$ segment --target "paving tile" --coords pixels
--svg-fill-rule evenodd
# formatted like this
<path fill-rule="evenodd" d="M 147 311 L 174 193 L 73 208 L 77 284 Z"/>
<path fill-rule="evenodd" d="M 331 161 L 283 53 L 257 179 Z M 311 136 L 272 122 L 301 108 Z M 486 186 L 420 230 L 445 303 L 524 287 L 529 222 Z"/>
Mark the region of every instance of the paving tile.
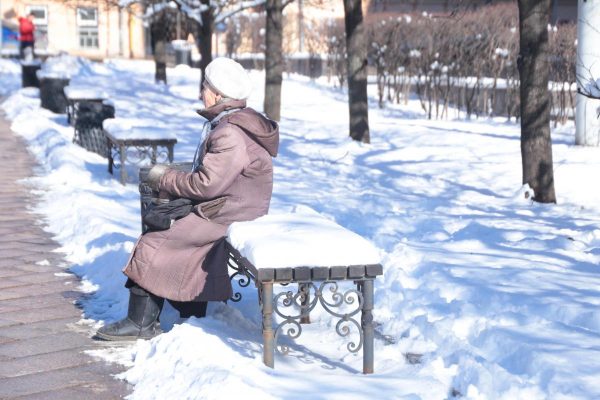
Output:
<path fill-rule="evenodd" d="M 3 302 L 5 301 L 0 301 L 0 315 L 2 315 L 2 313 L 13 312 L 18 310 L 22 310 L 23 308 L 13 304 L 5 303 Z"/>
<path fill-rule="evenodd" d="M 20 242 L 15 242 L 19 245 L 33 253 L 44 253 L 47 258 L 49 253 L 56 256 L 52 257 L 58 259 L 58 258 L 63 259 L 65 255 L 64 253 L 59 253 L 58 250 L 60 247 L 57 243 L 53 242 L 39 243 L 29 243 L 22 241 L 18 241 Z"/>
<path fill-rule="evenodd" d="M 19 310 L 1 313 L 0 316 L 3 320 L 13 321 L 21 323 L 26 323 L 59 319 L 69 317 L 81 316 L 81 311 L 71 305 L 65 304 L 64 306 L 58 307 L 54 305 L 49 307 L 26 310 Z"/>
<path fill-rule="evenodd" d="M 65 271 L 60 275 L 56 276 L 56 267 L 54 267 L 52 272 L 40 272 L 33 274 L 26 274 L 19 276 L 8 278 L 18 283 L 41 283 L 56 282 L 63 281 L 61 282 L 70 281 L 75 281 L 76 279 L 75 275 L 70 274 L 67 276 L 61 275 L 66 273 Z"/>
<path fill-rule="evenodd" d="M 34 295 L 26 297 L 13 299 L 0 300 L 0 307 L 4 306 L 9 307 L 14 307 L 15 310 L 20 309 L 27 309 L 44 308 L 50 306 L 67 306 L 72 307 L 75 301 L 81 297 L 80 295 L 76 294 L 73 296 L 66 297 L 62 296 L 57 296 L 54 293 L 36 296 Z"/>
<path fill-rule="evenodd" d="M 3 254 L 1 259 L 0 257 L 0 268 L 7 267 L 13 267 L 22 263 L 23 262 L 13 258 L 5 258 L 4 254 Z"/>
<path fill-rule="evenodd" d="M 17 339 L 6 337 L 0 336 L 0 345 L 7 343 L 12 342 L 16 340 L 18 340 Z"/>
<path fill-rule="evenodd" d="M 16 249 L 12 248 L 14 249 L 7 249 L 2 251 L 2 257 L 9 258 L 19 258 L 24 256 L 31 255 L 31 252 L 27 250 L 21 249 Z"/>
<path fill-rule="evenodd" d="M 31 263 L 35 263 L 43 260 L 48 258 L 48 253 L 44 253 L 44 254 L 37 252 L 28 250 L 24 250 L 23 254 L 19 256 L 17 256 L 17 258 L 25 262 Z"/>
<path fill-rule="evenodd" d="M 39 264 L 28 262 L 22 262 L 14 267 L 22 271 L 27 272 L 32 272 L 36 273 L 45 272 L 65 272 L 63 268 L 57 267 L 57 259 L 52 258 L 51 255 L 47 255 L 38 261 L 40 262 L 48 261 L 49 265 L 44 265 L 47 263 Z M 60 269 L 62 271 L 57 271 Z"/>
<path fill-rule="evenodd" d="M 47 321 L 41 321 L 25 324 L 13 324 L 9 326 L 0 327 L 0 336 L 10 338 L 21 340 L 44 336 L 51 334 L 64 332 L 70 329 L 69 326 L 74 325 L 80 320 L 80 317 L 68 317 L 70 318 L 65 318 Z M 75 330 L 74 328 L 70 330 Z"/>
<path fill-rule="evenodd" d="M 20 243 L 37 244 L 41 245 L 50 244 L 54 244 L 57 246 L 59 245 L 53 240 L 48 238 L 44 236 L 26 238 L 17 240 L 16 242 Z"/>
<path fill-rule="evenodd" d="M 5 378 L 9 378 L 61 369 L 74 367 L 93 363 L 98 361 L 83 352 L 84 348 L 76 348 L 72 349 L 59 351 L 37 355 L 12 359 L 4 361 L 0 361 L 0 379 Z"/>
<path fill-rule="evenodd" d="M 27 282 L 24 282 L 14 279 L 19 277 L 17 275 L 16 277 L 4 278 L 0 279 L 0 289 L 14 288 L 15 287 L 22 286 L 27 284 Z"/>
<path fill-rule="evenodd" d="M 51 252 L 59 248 L 57 244 L 53 242 L 39 243 L 28 243 L 24 241 L 11 241 L 7 242 L 0 242 L 0 254 L 4 254 L 4 250 L 19 249 L 25 250 L 30 253 L 36 254 L 37 253 L 44 253 Z"/>
<path fill-rule="evenodd" d="M 0 293 L 0 300 L 27 297 L 33 295 L 40 295 L 52 293 L 57 293 L 64 296 L 75 289 L 75 284 L 66 285 L 70 281 L 58 282 L 51 282 L 40 284 L 32 284 L 4 289 Z"/>
<path fill-rule="evenodd" d="M 92 384 L 105 381 L 107 376 L 115 372 L 114 368 L 110 368 L 100 361 L 96 363 L 77 367 L 45 372 L 12 378 L 8 378 L 0 379 L 0 398 L 5 399 L 12 399 L 21 396 L 31 395 L 63 389 L 77 387 L 95 387 Z M 88 396 L 87 400 L 94 397 Z"/>
<path fill-rule="evenodd" d="M 35 272 L 21 270 L 13 267 L 4 267 L 0 268 L 0 279 L 4 279 L 4 278 L 17 276 L 35 273 Z"/>
<path fill-rule="evenodd" d="M 0 235 L 0 242 L 9 242 L 21 240 L 25 240 L 29 238 L 43 238 L 44 236 L 44 232 L 42 231 L 39 231 L 35 232 L 10 232 L 6 233 L 11 235 L 10 236 L 4 235 Z M 0 228 L 1 230 L 1 225 Z"/>
<path fill-rule="evenodd" d="M 51 391 L 16 397 L 14 400 L 87 400 L 91 399 L 98 400 L 112 400 L 124 398 L 128 392 L 126 383 L 119 383 L 111 384 L 92 382 L 83 385 Z"/>
<path fill-rule="evenodd" d="M 0 346 L 0 355 L 11 358 L 18 358 L 49 353 L 62 350 L 73 349 L 92 345 L 93 341 L 89 338 L 77 333 L 67 332 L 54 333 L 43 336 L 8 343 Z"/>
<path fill-rule="evenodd" d="M 10 320 L 6 320 L 2 319 L 2 317 L 0 314 L 0 329 L 11 326 L 19 324 L 17 322 Z"/>

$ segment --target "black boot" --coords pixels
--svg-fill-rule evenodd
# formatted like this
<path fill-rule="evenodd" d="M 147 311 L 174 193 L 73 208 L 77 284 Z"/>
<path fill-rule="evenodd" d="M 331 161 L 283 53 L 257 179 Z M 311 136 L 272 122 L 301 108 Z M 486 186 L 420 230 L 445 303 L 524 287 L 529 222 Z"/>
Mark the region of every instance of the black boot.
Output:
<path fill-rule="evenodd" d="M 136 285 L 130 288 L 129 304 L 127 317 L 120 321 L 105 326 L 99 329 L 96 334 L 97 338 L 110 341 L 119 341 L 143 339 L 149 339 L 162 333 L 158 319 L 160 313 L 165 300 L 148 292 Z"/>

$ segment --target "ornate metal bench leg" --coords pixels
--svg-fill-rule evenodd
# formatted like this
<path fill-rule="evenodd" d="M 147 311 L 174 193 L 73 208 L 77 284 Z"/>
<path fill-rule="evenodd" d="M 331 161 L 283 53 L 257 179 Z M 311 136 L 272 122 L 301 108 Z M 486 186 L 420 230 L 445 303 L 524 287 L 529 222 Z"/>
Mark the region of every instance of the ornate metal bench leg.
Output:
<path fill-rule="evenodd" d="M 262 312 L 263 342 L 263 363 L 269 367 L 274 368 L 274 333 L 272 325 L 273 303 L 273 282 L 267 282 L 265 283 L 260 283 L 261 306 Z"/>
<path fill-rule="evenodd" d="M 125 166 L 126 160 L 126 149 L 124 145 L 120 145 L 119 147 L 120 165 L 121 168 L 120 173 L 121 184 L 125 185 L 127 181 L 127 177 L 126 164 Z"/>
<path fill-rule="evenodd" d="M 361 320 L 361 327 L 363 331 L 364 338 L 363 349 L 363 374 L 370 374 L 374 372 L 374 330 L 372 313 L 374 302 L 374 297 L 373 293 L 374 285 L 374 280 L 366 280 L 359 282 L 359 289 L 361 290 L 364 302 L 363 304 Z"/>
<path fill-rule="evenodd" d="M 304 293 L 301 302 L 301 310 L 302 316 L 300 319 L 301 324 L 311 324 L 310 317 L 310 313 L 309 309 L 310 301 L 310 285 L 306 284 L 299 284 L 299 292 Z"/>
<path fill-rule="evenodd" d="M 151 164 L 154 165 L 156 164 L 157 160 L 157 146 L 156 144 L 152 144 L 151 147 Z"/>
<path fill-rule="evenodd" d="M 112 143 L 108 138 L 107 141 L 108 155 L 107 153 L 108 161 L 108 171 L 112 176 L 113 172 L 114 163 L 113 154 Z"/>

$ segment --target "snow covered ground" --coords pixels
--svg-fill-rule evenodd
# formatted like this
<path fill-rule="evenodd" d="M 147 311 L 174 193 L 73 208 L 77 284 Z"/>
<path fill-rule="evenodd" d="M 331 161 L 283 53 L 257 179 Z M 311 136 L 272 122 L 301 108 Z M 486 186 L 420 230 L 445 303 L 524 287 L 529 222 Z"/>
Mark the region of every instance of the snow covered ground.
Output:
<path fill-rule="evenodd" d="M 346 351 L 347 340 L 334 334 L 336 320 L 318 309 L 287 357 L 277 356 L 274 371 L 262 365 L 259 311 L 254 287 L 242 289 L 242 303 L 210 304 L 208 318 L 179 321 L 175 312 L 167 306 L 161 320 L 166 333 L 150 341 L 108 348 L 95 354 L 130 367 L 120 377 L 135 385 L 131 399 L 227 399 L 242 393 L 250 399 L 452 399 L 600 399 L 600 149 L 573 147 L 574 129 L 571 124 L 553 131 L 557 205 L 532 204 L 521 185 L 519 127 L 502 119 L 470 121 L 426 121 L 416 102 L 379 110 L 373 97 L 370 117 L 372 145 L 353 143 L 347 136 L 346 94 L 324 82 L 291 75 L 284 80 L 280 154 L 275 161 L 274 213 L 298 206 L 309 208 L 370 240 L 382 254 L 385 275 L 376 281 L 376 374 L 361 375 L 362 357 Z M 37 175 L 26 182 L 41 200 L 36 210 L 46 216 L 47 229 L 61 244 L 73 272 L 85 279 L 81 289 L 90 292 L 82 304 L 90 334 L 103 322 L 118 320 L 125 314 L 127 297 L 121 270 L 140 231 L 138 189 L 134 183 L 123 186 L 106 171 L 106 160 L 71 143 L 73 133 L 64 116 L 40 109 L 37 89 L 19 89 L 20 70 L 12 61 L 0 60 L 0 95 L 9 96 L 2 104 L 15 132 L 24 137 L 40 164 Z M 74 74 L 72 80 L 105 90 L 116 105 L 117 117 L 148 118 L 177 134 L 176 161 L 191 161 L 202 120 L 193 112 L 198 92 L 198 71 L 183 67 L 168 70 L 170 85 L 154 85 L 152 62 L 111 60 L 96 64 L 80 60 L 63 60 Z M 252 73 L 256 87 L 249 104 L 261 110 L 263 74 Z"/>

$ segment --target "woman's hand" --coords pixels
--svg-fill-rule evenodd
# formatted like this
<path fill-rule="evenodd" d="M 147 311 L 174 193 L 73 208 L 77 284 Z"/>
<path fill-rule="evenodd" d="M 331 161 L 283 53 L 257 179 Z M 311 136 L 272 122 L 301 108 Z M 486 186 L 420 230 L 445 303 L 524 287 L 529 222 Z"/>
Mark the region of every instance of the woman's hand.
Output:
<path fill-rule="evenodd" d="M 163 164 L 157 164 L 152 167 L 148 173 L 147 179 L 147 183 L 150 188 L 155 191 L 159 191 L 159 187 L 160 181 L 165 172 L 171 168 L 167 165 Z"/>

